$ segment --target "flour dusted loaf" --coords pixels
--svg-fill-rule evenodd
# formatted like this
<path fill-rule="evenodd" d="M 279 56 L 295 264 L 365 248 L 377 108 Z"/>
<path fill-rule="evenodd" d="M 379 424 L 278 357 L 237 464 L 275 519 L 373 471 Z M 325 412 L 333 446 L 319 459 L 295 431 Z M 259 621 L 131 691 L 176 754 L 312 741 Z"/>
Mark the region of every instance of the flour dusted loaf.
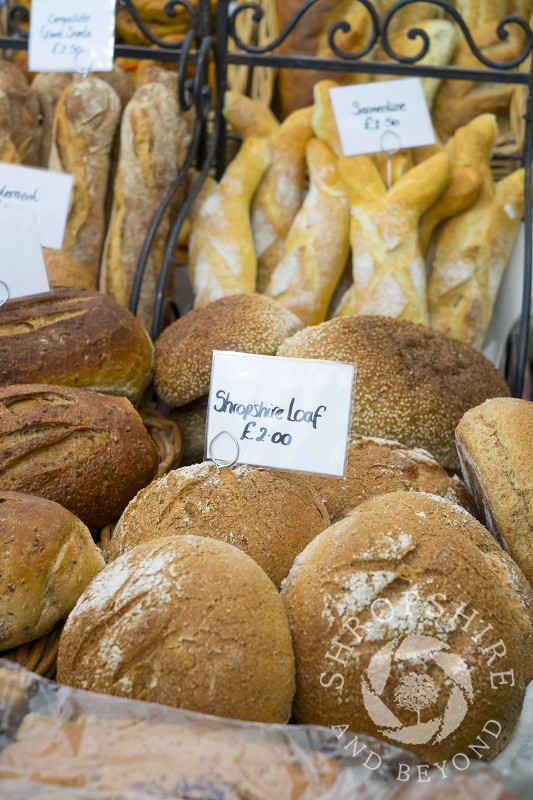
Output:
<path fill-rule="evenodd" d="M 329 517 L 325 507 L 305 479 L 295 474 L 240 465 L 218 471 L 214 463 L 206 462 L 173 471 L 153 483 L 137 495 L 124 512 L 113 534 L 109 554 L 113 559 L 143 542 L 168 536 L 179 537 L 185 534 L 195 534 L 225 541 L 244 551 L 258 563 L 277 586 L 286 576 L 295 558 L 314 537 L 329 525 Z"/>
<path fill-rule="evenodd" d="M 468 344 L 449 339 L 442 334 L 411 322 L 378 316 L 360 316 L 339 318 L 305 329 L 283 343 L 277 352 L 279 356 L 320 359 L 356 363 L 358 367 L 352 424 L 352 432 L 364 435 L 396 440 L 409 447 L 420 447 L 427 450 L 447 469 L 459 469 L 454 437 L 455 428 L 465 411 L 490 397 L 509 396 L 510 392 L 503 378 L 489 361 Z"/>
<path fill-rule="evenodd" d="M 472 514 L 475 510 L 474 503 L 462 481 L 456 477 L 450 478 L 447 473 L 429 453 L 422 449 L 410 449 L 397 442 L 352 434 L 349 442 L 346 479 L 342 480 L 318 475 L 309 475 L 308 479 L 327 509 L 333 524 L 369 498 L 398 491 L 421 491 L 441 496 L 464 507 Z"/>
<path fill-rule="evenodd" d="M 9 649 L 47 634 L 60 619 L 67 616 L 84 590 L 95 576 L 106 565 L 85 524 L 57 503 L 39 497 L 15 492 L 0 491 L 0 545 L 2 570 L 0 576 L 0 650 Z"/>
<path fill-rule="evenodd" d="M 288 720 L 294 691 L 294 661 L 289 628 L 282 601 L 271 581 L 251 558 L 226 542 L 188 535 L 176 538 L 164 538 L 135 548 L 107 567 L 82 596 L 70 616 L 61 636 L 58 659 L 58 681 L 75 687 L 186 708 L 208 714 L 255 721 L 284 723 Z"/>
<path fill-rule="evenodd" d="M 271 299 L 260 295 L 233 295 L 216 301 L 201 309 L 194 309 L 167 328 L 157 340 L 155 348 L 155 372 L 154 381 L 157 395 L 171 406 L 182 406 L 207 394 L 209 389 L 213 350 L 226 350 L 268 355 L 273 355 L 284 339 L 302 328 L 302 324 L 296 316 Z"/>
<path fill-rule="evenodd" d="M 99 292 L 77 288 L 62 288 L 55 291 L 9 301 L 3 306 L 0 323 L 0 385 L 19 383 L 48 383 L 72 385 L 115 395 L 124 395 L 133 402 L 139 401 L 151 378 L 152 344 L 147 332 L 129 311 Z M 62 255 L 53 257 L 56 263 L 61 258 L 62 268 L 66 263 Z"/>
<path fill-rule="evenodd" d="M 297 679 L 294 713 L 299 722 L 340 725 L 339 715 L 351 731 L 364 732 L 412 751 L 426 763 L 438 763 L 458 753 L 489 760 L 504 748 L 518 719 L 533 664 L 531 656 L 531 595 L 525 599 L 516 587 L 508 558 L 481 525 L 462 508 L 434 495 L 399 492 L 368 500 L 351 514 L 319 535 L 298 557 L 284 585 L 283 594 L 289 617 L 295 652 Z M 478 753 L 470 751 L 470 745 L 480 745 Z"/>
<path fill-rule="evenodd" d="M 533 403 L 515 398 L 497 398 L 486 402 L 467 412 L 461 420 L 456 431 L 457 448 L 464 478 L 472 493 L 477 506 L 480 519 L 509 551 L 514 560 L 519 564 L 529 581 L 533 584 Z"/>
<path fill-rule="evenodd" d="M 32 384 L 0 387 L 0 490 L 36 494 L 59 503 L 77 516 L 92 530 L 116 520 L 132 497 L 152 480 L 157 470 L 158 458 L 155 446 L 135 409 L 125 398 L 113 397 L 70 387 Z"/>

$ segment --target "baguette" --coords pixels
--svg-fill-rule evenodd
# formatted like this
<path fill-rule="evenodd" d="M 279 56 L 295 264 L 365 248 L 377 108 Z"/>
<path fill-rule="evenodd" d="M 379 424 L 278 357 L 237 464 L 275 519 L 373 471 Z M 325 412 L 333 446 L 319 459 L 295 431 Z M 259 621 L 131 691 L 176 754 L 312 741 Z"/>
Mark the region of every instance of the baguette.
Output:
<path fill-rule="evenodd" d="M 280 124 L 267 106 L 260 102 L 247 97 L 235 91 L 227 90 L 224 96 L 224 105 L 223 112 L 226 122 L 244 139 L 251 136 L 263 137 L 268 138 L 277 133 Z"/>
<path fill-rule="evenodd" d="M 31 91 L 38 99 L 40 106 L 42 118 L 41 144 L 40 151 L 40 164 L 44 167 L 48 167 L 52 145 L 54 128 L 55 110 L 60 96 L 63 91 L 72 81 L 73 77 L 71 73 L 55 72 L 37 74 L 31 85 Z"/>
<path fill-rule="evenodd" d="M 0 89 L 0 161 L 6 163 L 19 163 L 20 159 L 11 135 L 11 124 L 9 100 L 5 92 Z"/>
<path fill-rule="evenodd" d="M 8 61 L 0 61 L 0 88 L 6 95 L 8 99 L 11 124 L 11 137 L 18 153 L 21 163 L 31 166 L 38 166 L 40 162 L 40 141 L 41 135 L 39 125 L 40 106 L 36 96 L 32 93 L 24 73 L 16 66 Z"/>

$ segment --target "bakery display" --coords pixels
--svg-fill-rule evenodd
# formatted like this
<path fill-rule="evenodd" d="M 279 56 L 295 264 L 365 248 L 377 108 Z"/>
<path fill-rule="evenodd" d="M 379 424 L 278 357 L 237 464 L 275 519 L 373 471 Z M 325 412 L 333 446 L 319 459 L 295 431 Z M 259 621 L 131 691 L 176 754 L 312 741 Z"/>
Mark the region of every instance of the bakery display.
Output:
<path fill-rule="evenodd" d="M 174 536 L 177 544 L 183 535 L 194 534 L 224 541 L 245 552 L 259 564 L 277 587 L 285 578 L 295 558 L 314 537 L 329 525 L 328 512 L 306 480 L 297 474 L 242 465 L 220 470 L 210 461 L 172 471 L 140 492 L 130 503 L 122 515 L 112 535 L 108 558 L 113 559 L 141 544 L 164 537 Z"/>
<path fill-rule="evenodd" d="M 357 379 L 352 420 L 352 433 L 396 440 L 411 448 L 420 447 L 427 450 L 447 469 L 458 469 L 459 463 L 455 446 L 455 428 L 466 411 L 486 399 L 510 394 L 507 384 L 491 362 L 469 345 L 449 338 L 434 330 L 402 320 L 381 316 L 338 317 L 299 332 L 284 342 L 277 350 L 278 356 L 350 362 L 357 364 Z"/>
<path fill-rule="evenodd" d="M 369 733 L 412 751 L 427 764 L 451 758 L 481 735 L 487 747 L 477 758 L 491 759 L 506 745 L 519 716 L 527 682 L 532 677 L 531 614 L 506 571 L 505 561 L 490 553 L 483 552 L 469 535 L 490 541 L 490 534 L 463 509 L 441 498 L 419 493 L 399 492 L 372 499 L 315 538 L 296 561 L 282 589 L 289 618 L 296 659 L 296 693 L 293 711 L 300 722 L 339 726 L 339 710 L 342 706 L 342 724 L 359 733 Z M 488 720 L 498 720 L 498 738 L 482 734 Z M 493 678 L 506 671 L 508 680 Z"/>
<path fill-rule="evenodd" d="M 58 659 L 58 678 L 60 682 L 80 688 L 187 708 L 209 714 L 253 721 L 284 723 L 288 721 L 294 688 L 294 660 L 288 623 L 283 604 L 272 582 L 250 557 L 225 542 L 188 535 L 176 538 L 165 538 L 138 546 L 107 566 L 81 597 L 70 616 L 61 635 Z"/>
<path fill-rule="evenodd" d="M 81 519 L 92 532 L 118 518 L 131 498 L 155 476 L 158 461 L 156 448 L 138 414 L 127 399 L 65 386 L 35 384 L 0 387 L 0 490 L 36 494 L 59 503 Z"/>
<path fill-rule="evenodd" d="M 521 568 L 529 581 L 533 584 L 533 505 L 531 499 L 533 488 L 533 403 L 515 398 L 499 398 L 488 401 L 466 412 L 457 427 L 456 434 L 457 448 L 464 479 L 474 498 L 480 519 L 493 534 Z"/>
<path fill-rule="evenodd" d="M 8 301 L 2 308 L 0 326 L 0 385 L 5 386 L 16 383 L 49 383 L 69 385 L 126 397 L 134 403 L 139 401 L 151 378 L 152 356 L 153 347 L 147 332 L 129 311 L 116 303 L 113 299 L 95 291 L 73 287 L 59 289 L 47 293 Z M 45 254 L 46 264 L 52 264 L 51 275 L 61 275 L 75 267 L 69 257 L 57 251 L 51 258 Z"/>

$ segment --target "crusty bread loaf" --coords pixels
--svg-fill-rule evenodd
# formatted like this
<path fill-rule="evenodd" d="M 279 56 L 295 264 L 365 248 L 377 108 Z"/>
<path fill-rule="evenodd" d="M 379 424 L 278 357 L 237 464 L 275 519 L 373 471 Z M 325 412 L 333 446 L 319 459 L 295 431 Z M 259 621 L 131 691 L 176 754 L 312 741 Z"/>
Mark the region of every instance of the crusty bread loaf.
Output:
<path fill-rule="evenodd" d="M 286 337 L 301 329 L 302 325 L 299 319 L 272 299 L 259 295 L 233 295 L 213 302 L 205 308 L 193 310 L 168 327 L 158 338 L 155 348 L 155 386 L 158 396 L 171 406 L 181 406 L 207 394 L 209 389 L 213 350 L 226 350 L 268 355 L 273 355 Z"/>
<path fill-rule="evenodd" d="M 421 447 L 427 450 L 447 469 L 459 469 L 454 438 L 455 428 L 465 411 L 490 397 L 509 396 L 508 386 L 491 362 L 467 344 L 446 337 L 423 326 L 386 317 L 359 316 L 339 318 L 305 329 L 283 343 L 276 353 L 281 356 L 320 359 L 357 363 L 358 370 L 351 431 L 364 435 L 396 440 L 409 447 Z"/>
<path fill-rule="evenodd" d="M 110 71 L 90 73 L 94 76 L 108 83 L 115 91 L 119 97 L 122 109 L 123 110 L 131 99 L 135 91 L 135 86 L 130 76 L 121 69 L 118 65 L 114 64 Z"/>
<path fill-rule="evenodd" d="M 93 271 L 85 265 L 77 261 L 62 250 L 43 248 L 43 255 L 48 279 L 51 289 L 55 289 L 63 287 L 71 287 L 91 289 L 96 289 Z"/>
<path fill-rule="evenodd" d="M 295 650 L 297 681 L 294 714 L 299 721 L 339 726 L 339 707 L 343 722 L 354 732 L 373 734 L 391 744 L 407 747 L 426 763 L 437 763 L 480 743 L 475 757 L 490 760 L 505 747 L 517 722 L 532 666 L 530 649 L 532 620 L 502 563 L 498 569 L 493 562 L 498 548 L 480 523 L 461 508 L 439 497 L 417 493 L 398 492 L 368 500 L 352 513 L 317 537 L 295 561 L 283 588 Z M 471 538 L 470 532 L 489 543 L 484 553 Z M 489 735 L 486 728 L 488 720 L 495 720 Z"/>
<path fill-rule="evenodd" d="M 183 406 L 172 409 L 167 415 L 172 420 L 176 422 L 181 433 L 183 450 L 181 465 L 186 466 L 202 462 L 204 458 L 204 447 L 208 397 L 204 396 Z"/>
<path fill-rule="evenodd" d="M 19 383 L 48 383 L 72 385 L 115 395 L 124 395 L 133 402 L 139 401 L 151 378 L 152 344 L 147 332 L 129 311 L 99 292 L 77 288 L 64 288 L 40 295 L 8 301 L 3 307 L 0 324 L 0 385 Z"/>
<path fill-rule="evenodd" d="M 225 91 L 223 111 L 224 117 L 229 126 L 244 139 L 253 136 L 268 138 L 276 134 L 280 127 L 279 123 L 272 112 L 265 104 L 232 90 Z"/>
<path fill-rule="evenodd" d="M 86 526 L 71 513 L 56 503 L 39 497 L 16 492 L 0 491 L 0 549 L 2 553 L 2 569 L 0 577 L 0 650 L 10 649 L 48 633 L 61 618 L 66 617 L 90 582 L 105 565 L 104 561 Z"/>
<path fill-rule="evenodd" d="M 421 491 L 441 496 L 464 507 L 471 513 L 475 513 L 474 503 L 462 481 L 456 477 L 450 478 L 447 473 L 426 450 L 414 448 L 410 449 L 397 442 L 351 434 L 347 459 L 347 470 L 345 480 L 310 474 L 308 479 L 327 509 L 332 523 L 337 522 L 366 500 L 372 497 L 398 491 Z"/>
<path fill-rule="evenodd" d="M 0 63 L 0 90 L 4 91 L 8 98 L 11 123 L 11 137 L 15 145 L 21 162 L 30 166 L 38 166 L 40 162 L 40 138 L 41 134 L 39 123 L 40 105 L 36 96 L 32 93 L 25 75 L 16 65 L 3 59 Z"/>
<path fill-rule="evenodd" d="M 160 539 L 135 548 L 107 567 L 79 599 L 61 635 L 58 658 L 58 681 L 74 687 L 166 704 L 214 715 L 254 721 L 283 723 L 288 721 L 294 689 L 294 661 L 289 628 L 283 604 L 273 584 L 257 564 L 246 554 L 224 542 L 189 535 L 181 537 Z"/>
<path fill-rule="evenodd" d="M 278 587 L 287 574 L 296 556 L 315 536 L 329 525 L 329 516 L 323 504 L 305 479 L 295 474 L 240 465 L 219 471 L 213 463 L 206 462 L 172 471 L 138 494 L 123 513 L 111 539 L 109 557 L 113 559 L 147 541 L 170 536 L 178 538 L 185 534 L 195 534 L 225 541 L 244 551 L 256 561 Z"/>
<path fill-rule="evenodd" d="M 8 97 L 4 90 L 0 89 L 0 161 L 6 163 L 19 163 L 20 159 L 11 134 L 11 122 L 10 105 Z"/>
<path fill-rule="evenodd" d="M 136 411 L 125 398 L 113 397 L 70 387 L 32 384 L 0 388 L 0 490 L 36 494 L 59 503 L 81 519 L 92 531 L 118 518 L 131 498 L 152 480 L 156 472 L 158 460 L 156 448 Z"/>
<path fill-rule="evenodd" d="M 31 85 L 31 91 L 38 99 L 42 118 L 41 129 L 40 159 L 39 164 L 44 167 L 48 167 L 53 138 L 55 111 L 61 93 L 72 81 L 73 77 L 71 73 L 65 72 L 43 72 L 36 75 Z"/>
<path fill-rule="evenodd" d="M 486 402 L 468 411 L 458 424 L 456 435 L 457 448 L 464 478 L 475 499 L 480 519 L 507 548 L 515 561 L 519 564 L 529 581 L 533 584 L 533 403 L 524 400 L 508 398 L 497 398 Z"/>

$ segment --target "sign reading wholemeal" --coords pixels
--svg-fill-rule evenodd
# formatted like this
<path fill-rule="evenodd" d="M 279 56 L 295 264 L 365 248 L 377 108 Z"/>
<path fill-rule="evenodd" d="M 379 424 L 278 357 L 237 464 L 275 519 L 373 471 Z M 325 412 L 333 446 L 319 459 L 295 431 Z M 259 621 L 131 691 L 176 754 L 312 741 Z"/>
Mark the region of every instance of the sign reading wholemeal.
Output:
<path fill-rule="evenodd" d="M 355 364 L 263 356 L 214 350 L 207 417 L 205 455 L 219 464 L 237 463 L 342 477 L 346 475 L 346 459 L 356 373 Z"/>

